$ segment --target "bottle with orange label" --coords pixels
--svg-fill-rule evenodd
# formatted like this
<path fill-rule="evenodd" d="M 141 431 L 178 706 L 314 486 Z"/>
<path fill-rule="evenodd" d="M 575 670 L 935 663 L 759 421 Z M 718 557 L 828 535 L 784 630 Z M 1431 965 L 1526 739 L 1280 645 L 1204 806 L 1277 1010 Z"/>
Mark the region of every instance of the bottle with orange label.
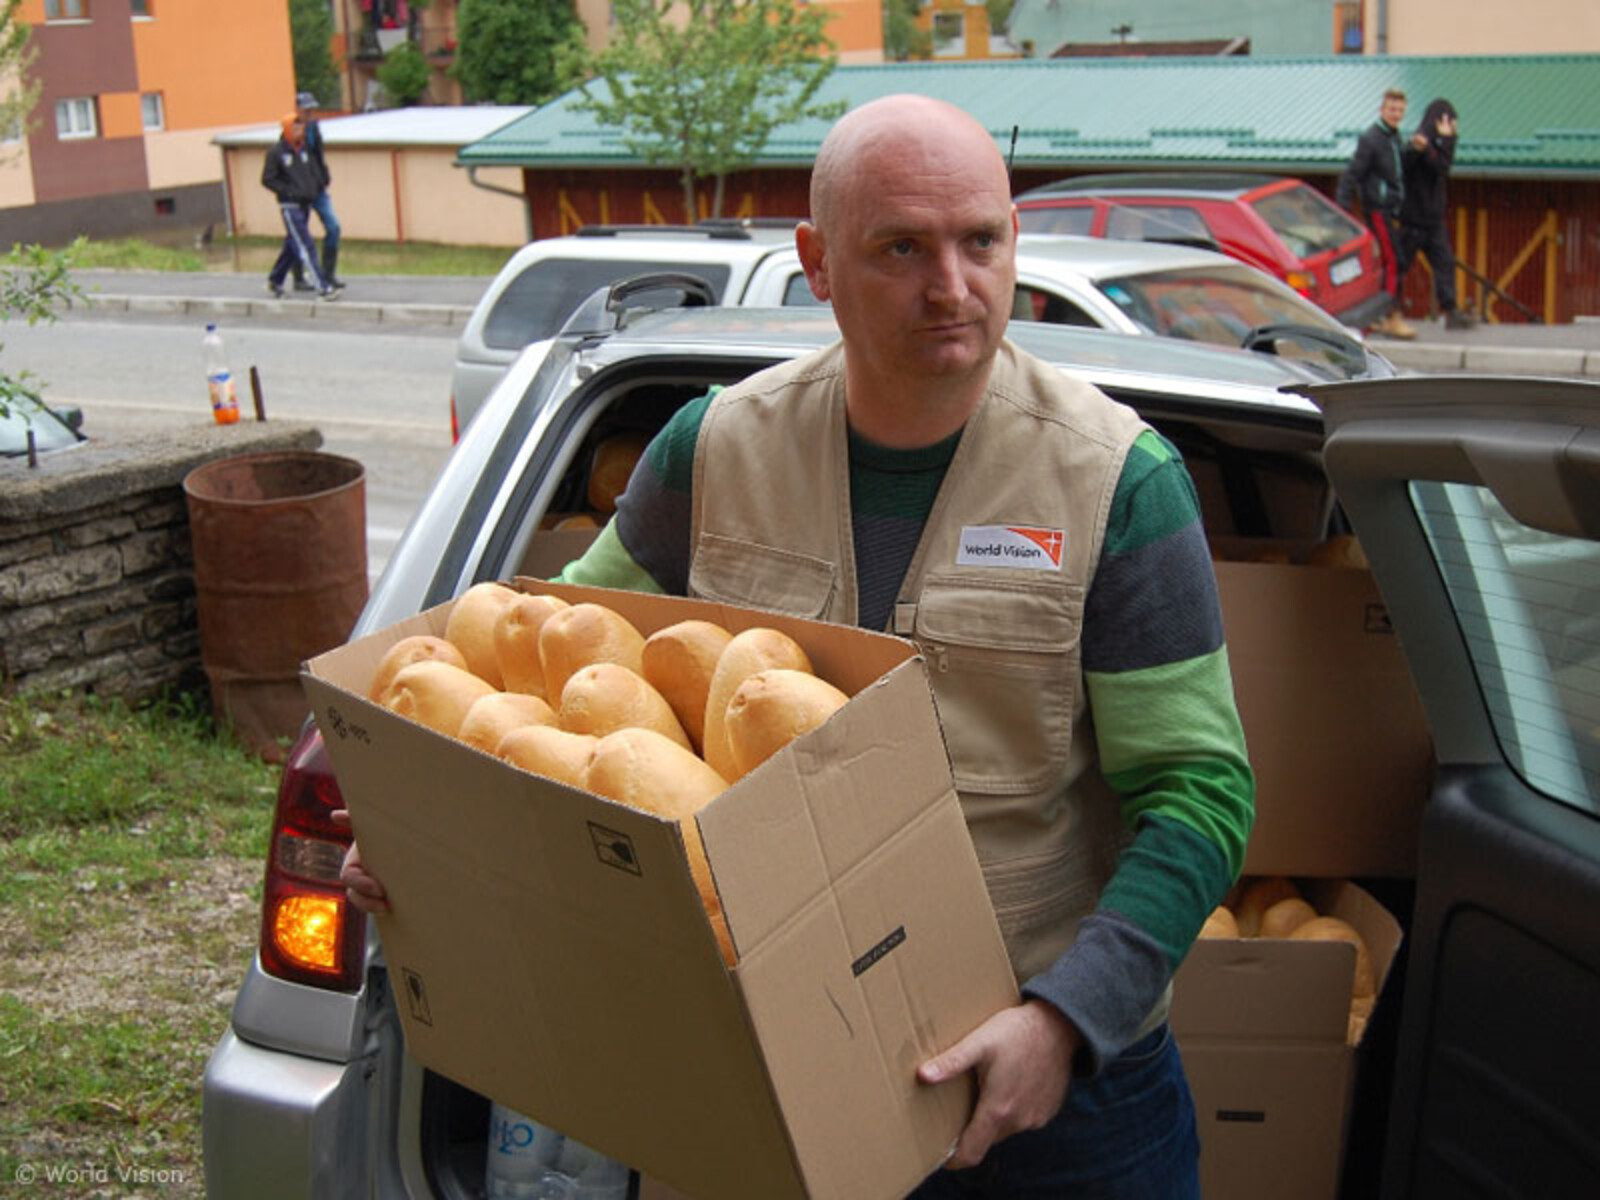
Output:
<path fill-rule="evenodd" d="M 225 425 L 235 423 L 240 419 L 234 380 L 227 365 L 222 339 L 215 323 L 208 323 L 202 342 L 204 366 L 213 416 L 216 423 Z"/>

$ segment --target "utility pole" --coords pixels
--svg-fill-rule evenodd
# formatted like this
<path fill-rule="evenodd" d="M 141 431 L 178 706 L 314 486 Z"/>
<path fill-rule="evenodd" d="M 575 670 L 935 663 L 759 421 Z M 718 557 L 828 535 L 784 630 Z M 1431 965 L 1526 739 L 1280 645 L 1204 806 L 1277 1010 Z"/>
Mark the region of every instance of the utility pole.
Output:
<path fill-rule="evenodd" d="M 1128 37 L 1133 31 L 1133 26 L 1126 21 L 1118 26 L 1111 29 L 1110 32 L 1117 36 L 1120 43 L 1126 44 Z"/>

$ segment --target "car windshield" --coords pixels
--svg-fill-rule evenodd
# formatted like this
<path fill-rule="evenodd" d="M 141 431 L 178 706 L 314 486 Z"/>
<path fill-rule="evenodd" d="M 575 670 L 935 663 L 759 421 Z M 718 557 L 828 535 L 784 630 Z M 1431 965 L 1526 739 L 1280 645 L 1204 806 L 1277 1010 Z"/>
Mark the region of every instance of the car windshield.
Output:
<path fill-rule="evenodd" d="M 1253 201 L 1252 205 L 1258 214 L 1278 235 L 1296 257 L 1303 259 L 1338 249 L 1361 235 L 1362 229 L 1353 219 L 1312 188 L 1301 186 L 1272 193 Z"/>
<path fill-rule="evenodd" d="M 27 454 L 27 440 L 29 428 L 33 430 L 36 449 L 41 452 L 72 445 L 79 440 L 75 433 L 53 414 L 41 409 L 30 402 L 14 399 L 8 403 L 0 402 L 0 456 L 18 456 Z"/>
<path fill-rule="evenodd" d="M 1097 287 L 1137 324 L 1148 333 L 1239 348 L 1264 330 L 1294 326 L 1336 339 L 1336 346 L 1314 339 L 1281 338 L 1273 343 L 1274 352 L 1319 368 L 1332 377 L 1347 377 L 1353 344 L 1347 331 L 1329 316 L 1242 263 L 1131 274 L 1099 281 Z"/>

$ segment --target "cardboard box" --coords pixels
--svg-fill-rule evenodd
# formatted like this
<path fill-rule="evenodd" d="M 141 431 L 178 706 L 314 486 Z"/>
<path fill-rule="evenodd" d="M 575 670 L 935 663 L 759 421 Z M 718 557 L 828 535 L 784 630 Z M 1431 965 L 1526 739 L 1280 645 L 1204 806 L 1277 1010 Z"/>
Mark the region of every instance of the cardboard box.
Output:
<path fill-rule="evenodd" d="M 740 961 L 725 968 L 689 872 L 678 825 L 536 777 L 385 711 L 362 698 L 378 658 L 403 635 L 443 632 L 448 604 L 310 661 L 302 676 L 368 863 L 390 892 L 393 912 L 378 921 L 409 1052 L 426 1066 L 555 1127 L 700 1200 L 740 1197 L 899 1198 L 941 1162 L 970 1115 L 971 1085 L 919 1086 L 914 1068 L 1017 999 L 1015 983 L 956 796 L 923 664 L 909 643 L 881 635 L 699 602 L 518 581 L 526 589 L 609 604 L 646 632 L 694 616 L 737 630 L 760 624 L 783 629 L 803 644 L 821 674 L 854 698 L 824 726 L 787 747 L 699 813 L 699 827 Z"/>
<path fill-rule="evenodd" d="M 1232 1200 L 1333 1200 L 1338 1194 L 1359 1047 L 1346 1041 L 1356 951 L 1350 944 L 1279 939 L 1204 940 L 1195 944 L 1176 976 L 1171 1018 L 1195 1101 L 1200 1138 L 1202 1194 Z M 1396 920 L 1363 889 L 1347 881 L 1302 880 L 1302 889 L 1320 914 L 1342 917 L 1362 934 L 1372 959 L 1380 998 L 1402 936 Z"/>
<path fill-rule="evenodd" d="M 1370 571 L 1281 563 L 1218 561 L 1215 565 L 1236 698 L 1257 783 L 1257 813 L 1244 867 L 1246 874 L 1414 877 L 1421 809 L 1426 798 L 1432 765 L 1432 741 L 1416 688 Z M 1216 538 L 1212 544 L 1224 554 L 1249 554 L 1266 543 Z M 1292 555 L 1304 555 L 1304 544 L 1276 543 Z"/>

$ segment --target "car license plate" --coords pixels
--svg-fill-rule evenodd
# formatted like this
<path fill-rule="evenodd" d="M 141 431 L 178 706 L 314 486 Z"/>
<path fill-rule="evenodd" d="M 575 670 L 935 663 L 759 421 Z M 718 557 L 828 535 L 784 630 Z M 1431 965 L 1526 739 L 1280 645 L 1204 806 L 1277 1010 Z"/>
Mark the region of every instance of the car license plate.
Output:
<path fill-rule="evenodd" d="M 1336 286 L 1342 285 L 1361 276 L 1363 268 L 1359 256 L 1354 255 L 1334 262 L 1330 266 L 1330 276 L 1332 283 Z"/>

